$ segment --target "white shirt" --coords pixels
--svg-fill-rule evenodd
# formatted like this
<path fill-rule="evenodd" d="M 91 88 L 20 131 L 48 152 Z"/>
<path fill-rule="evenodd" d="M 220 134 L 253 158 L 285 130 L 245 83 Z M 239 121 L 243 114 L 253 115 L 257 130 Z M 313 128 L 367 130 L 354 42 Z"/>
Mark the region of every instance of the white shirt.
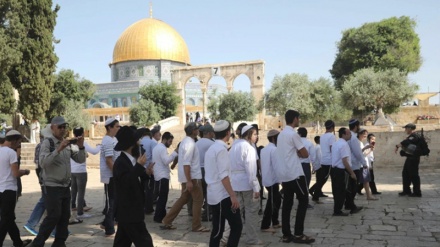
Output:
<path fill-rule="evenodd" d="M 370 163 L 369 158 L 367 153 L 367 155 L 363 153 L 367 168 L 370 167 Z M 359 142 L 361 150 L 365 147 L 365 144 L 359 140 Z M 369 150 L 368 148 L 367 150 Z"/>
<path fill-rule="evenodd" d="M 153 160 L 153 151 L 154 147 L 158 144 L 155 140 L 152 140 L 149 136 L 145 136 L 141 139 L 140 143 L 145 150 L 147 157 L 146 163 L 142 165 L 144 165 L 147 169 L 147 167 Z"/>
<path fill-rule="evenodd" d="M 351 166 L 353 170 L 359 170 L 362 166 L 366 166 L 366 163 L 365 158 L 359 144 L 360 140 L 357 138 L 357 134 L 352 131 L 351 132 L 351 139 L 347 142 L 350 148 L 351 152 Z"/>
<path fill-rule="evenodd" d="M 186 183 L 187 181 L 184 171 L 184 166 L 191 166 L 191 179 L 202 179 L 202 177 L 199 160 L 200 158 L 198 150 L 196 146 L 193 138 L 186 136 L 181 142 L 179 147 L 178 156 L 178 181 L 181 183 Z"/>
<path fill-rule="evenodd" d="M 78 163 L 76 162 L 72 159 L 70 159 L 71 169 L 71 173 L 87 173 L 86 162 L 82 163 Z M 87 142 L 84 142 L 85 151 L 91 154 L 95 155 L 99 153 L 100 151 L 100 147 L 98 146 L 94 148 L 90 146 Z"/>
<path fill-rule="evenodd" d="M 206 151 L 204 159 L 206 160 L 205 171 L 205 181 L 207 184 L 207 200 L 209 205 L 215 205 L 219 203 L 224 199 L 229 197 L 228 193 L 223 185 L 222 180 L 227 177 L 231 176 L 230 164 L 230 160 L 229 155 L 227 149 L 227 144 L 221 140 L 216 140 L 212 146 Z"/>
<path fill-rule="evenodd" d="M 351 166 L 351 155 L 350 148 L 346 140 L 342 138 L 339 138 L 338 141 L 333 144 L 332 149 L 332 167 L 335 168 L 345 169 L 342 159 L 348 157 L 348 162 Z"/>
<path fill-rule="evenodd" d="M 276 151 L 277 159 L 277 164 L 279 164 L 275 170 L 279 182 L 287 182 L 292 181 L 300 177 L 300 176 L 304 176 L 304 172 L 301 163 L 297 154 L 298 150 L 304 148 L 304 146 L 299 135 L 297 133 L 291 126 L 286 126 L 280 133 L 277 140 L 277 147 Z"/>
<path fill-rule="evenodd" d="M 304 146 L 308 152 L 309 153 L 309 157 L 307 158 L 300 158 L 300 162 L 303 163 L 314 163 L 315 161 L 315 149 L 313 143 L 306 138 L 305 137 L 301 137 L 301 140 Z"/>
<path fill-rule="evenodd" d="M 313 164 L 312 162 L 313 168 L 316 172 L 319 168 L 320 169 L 322 163 L 321 162 L 321 156 L 322 156 L 321 152 L 321 148 L 320 144 L 316 144 L 315 147 L 315 158 Z"/>
<path fill-rule="evenodd" d="M 169 164 L 174 160 L 177 155 L 177 154 L 174 150 L 173 153 L 169 155 L 166 147 L 163 143 L 159 143 L 159 144 L 155 146 L 152 153 L 153 155 L 153 162 L 155 162 L 154 169 L 153 167 L 154 177 L 155 181 L 158 181 L 164 178 L 169 179 L 170 179 L 170 172 L 171 172 Z"/>
<path fill-rule="evenodd" d="M 205 163 L 205 154 L 207 150 L 208 150 L 210 146 L 214 144 L 214 141 L 210 140 L 212 139 L 204 138 L 200 138 L 196 143 L 196 145 L 198 149 L 200 157 L 200 167 L 204 167 Z"/>
<path fill-rule="evenodd" d="M 107 184 L 109 183 L 111 177 L 113 177 L 113 172 L 109 168 L 106 163 L 106 157 L 112 157 L 112 159 L 113 163 L 120 154 L 120 152 L 114 150 L 114 148 L 118 142 L 116 137 L 111 137 L 107 135 L 105 135 L 102 141 L 100 159 L 100 172 L 101 182 Z"/>
<path fill-rule="evenodd" d="M 332 145 L 336 142 L 336 138 L 334 134 L 330 132 L 329 132 L 322 134 L 320 138 L 321 154 L 322 152 L 321 159 L 321 164 L 324 165 L 331 165 L 332 163 L 332 153 L 331 155 Z"/>
<path fill-rule="evenodd" d="M 18 191 L 17 190 L 17 180 L 13 175 L 12 170 L 11 168 L 12 164 L 18 163 L 17 154 L 14 150 L 6 146 L 0 146 L 0 192 L 2 193 L 6 190 Z"/>
<path fill-rule="evenodd" d="M 125 154 L 129 159 L 133 166 L 135 166 L 137 161 L 136 158 L 133 157 L 130 153 L 123 151 L 122 150 L 123 154 L 124 152 Z"/>
<path fill-rule="evenodd" d="M 257 170 L 256 150 L 248 141 L 241 139 L 243 140 L 234 142 L 230 150 L 229 154 L 231 165 L 231 184 L 234 191 L 250 191 L 259 192 L 260 186 L 257 177 L 256 178 Z"/>
<path fill-rule="evenodd" d="M 262 149 L 260 154 L 261 158 L 261 162 L 262 182 L 263 186 L 268 187 L 273 185 L 278 182 L 278 180 L 275 174 L 275 167 L 277 166 L 276 161 L 277 163 L 276 154 L 276 148 L 275 144 L 271 143 L 269 143 L 266 147 Z"/>

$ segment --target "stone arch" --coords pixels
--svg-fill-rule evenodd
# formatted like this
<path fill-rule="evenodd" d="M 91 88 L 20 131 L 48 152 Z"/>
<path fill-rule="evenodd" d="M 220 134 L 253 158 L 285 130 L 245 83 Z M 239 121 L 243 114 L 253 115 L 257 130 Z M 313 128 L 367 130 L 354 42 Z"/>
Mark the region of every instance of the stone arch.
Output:
<path fill-rule="evenodd" d="M 189 66 L 172 69 L 172 81 L 176 83 L 178 94 L 181 99 L 180 105 L 178 111 L 178 115 L 181 123 L 184 123 L 186 118 L 185 115 L 185 86 L 191 77 L 195 77 L 200 80 L 203 97 L 206 97 L 206 92 L 209 81 L 214 76 L 222 76 L 226 81 L 228 92 L 230 92 L 233 88 L 234 79 L 241 74 L 245 74 L 250 80 L 250 91 L 254 96 L 257 102 L 264 96 L 264 86 L 265 82 L 264 77 L 264 61 L 262 60 L 232 63 L 215 64 L 196 66 Z M 256 118 L 260 126 L 263 126 L 265 112 L 264 110 L 257 114 Z"/>

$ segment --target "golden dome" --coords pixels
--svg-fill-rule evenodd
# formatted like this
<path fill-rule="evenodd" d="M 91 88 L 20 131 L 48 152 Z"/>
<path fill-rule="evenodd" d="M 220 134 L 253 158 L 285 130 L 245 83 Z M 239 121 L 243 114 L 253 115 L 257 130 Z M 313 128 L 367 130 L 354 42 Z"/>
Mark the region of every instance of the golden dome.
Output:
<path fill-rule="evenodd" d="M 164 22 L 153 18 L 145 18 L 129 26 L 121 35 L 115 45 L 113 53 L 113 64 L 125 61 L 142 60 L 168 60 L 190 64 L 189 52 L 186 43 L 176 30 Z"/>

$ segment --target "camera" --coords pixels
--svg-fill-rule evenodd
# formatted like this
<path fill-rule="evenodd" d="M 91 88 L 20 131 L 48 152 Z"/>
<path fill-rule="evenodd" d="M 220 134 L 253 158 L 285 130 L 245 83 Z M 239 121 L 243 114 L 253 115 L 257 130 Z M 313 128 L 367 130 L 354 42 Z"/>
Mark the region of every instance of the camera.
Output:
<path fill-rule="evenodd" d="M 78 137 L 83 135 L 84 133 L 84 128 L 82 127 L 76 127 L 73 129 L 73 133 L 75 137 Z"/>
<path fill-rule="evenodd" d="M 371 146 L 375 146 L 375 141 L 373 141 L 372 143 L 371 141 Z"/>
<path fill-rule="evenodd" d="M 69 144 L 77 144 L 77 139 L 70 139 L 69 142 Z"/>

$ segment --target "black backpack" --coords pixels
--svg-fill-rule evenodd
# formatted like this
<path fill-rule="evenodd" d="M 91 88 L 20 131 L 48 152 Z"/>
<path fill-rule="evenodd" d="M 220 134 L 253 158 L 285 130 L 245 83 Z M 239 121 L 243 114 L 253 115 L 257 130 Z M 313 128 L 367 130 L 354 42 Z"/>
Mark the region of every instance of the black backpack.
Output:
<path fill-rule="evenodd" d="M 430 150 L 428 146 L 428 144 L 424 136 L 423 129 L 422 127 L 421 131 L 420 138 L 418 146 L 418 149 L 420 156 L 429 156 Z"/>

